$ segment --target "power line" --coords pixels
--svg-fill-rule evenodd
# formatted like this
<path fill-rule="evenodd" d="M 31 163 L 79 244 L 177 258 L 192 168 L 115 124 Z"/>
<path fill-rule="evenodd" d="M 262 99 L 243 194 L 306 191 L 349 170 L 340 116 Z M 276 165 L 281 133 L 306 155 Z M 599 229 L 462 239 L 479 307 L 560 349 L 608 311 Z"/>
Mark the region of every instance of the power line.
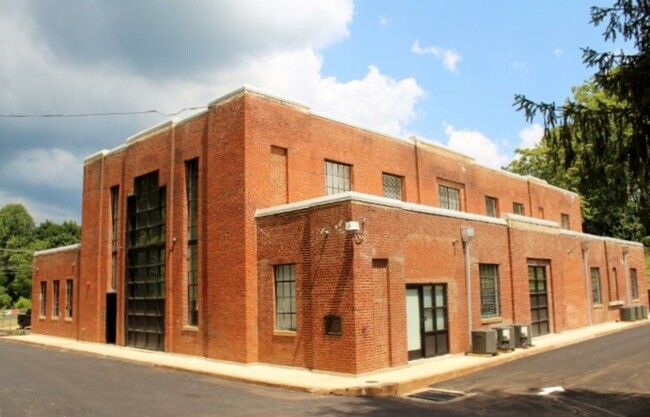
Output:
<path fill-rule="evenodd" d="M 170 113 L 165 113 L 158 110 L 129 111 L 119 112 L 107 112 L 85 113 L 67 113 L 39 114 L 0 114 L 0 118 L 68 118 L 91 117 L 118 116 L 131 115 L 156 114 L 165 117 L 171 117 L 176 116 L 184 112 L 203 109 L 207 109 L 207 106 L 198 106 L 192 107 L 184 108 L 176 112 Z"/>

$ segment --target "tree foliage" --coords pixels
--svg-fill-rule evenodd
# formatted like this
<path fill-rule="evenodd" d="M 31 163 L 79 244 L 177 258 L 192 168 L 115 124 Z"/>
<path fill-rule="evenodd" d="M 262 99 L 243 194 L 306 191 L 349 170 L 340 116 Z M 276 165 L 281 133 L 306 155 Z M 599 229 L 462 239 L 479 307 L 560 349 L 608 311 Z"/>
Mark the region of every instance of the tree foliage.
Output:
<path fill-rule="evenodd" d="M 608 42 L 620 39 L 634 46 L 636 53 L 612 52 L 599 52 L 589 48 L 583 48 L 583 62 L 596 71 L 593 78 L 593 88 L 602 94 L 594 97 L 587 103 L 576 95 L 559 106 L 554 103 L 534 102 L 521 95 L 515 95 L 515 106 L 531 121 L 541 114 L 545 128 L 545 145 L 553 164 L 561 164 L 564 171 L 576 166 L 581 168 L 581 173 L 590 175 L 589 180 L 602 183 L 611 183 L 615 187 L 599 189 L 609 195 L 603 201 L 611 202 L 619 200 L 632 206 L 646 230 L 650 230 L 650 104 L 650 0 L 616 0 L 611 7 L 591 7 L 591 23 L 597 26 L 605 24 L 603 35 Z M 592 211 L 591 219 L 606 225 L 621 205 L 612 206 L 612 213 L 592 200 L 590 210 L 602 211 L 602 217 Z M 619 234 L 628 235 L 644 231 L 621 230 Z M 630 211 L 623 211 L 620 215 L 627 215 Z"/>
<path fill-rule="evenodd" d="M 74 221 L 64 221 L 61 225 L 47 220 L 36 226 L 32 217 L 24 206 L 17 204 L 9 204 L 0 209 L 0 309 L 9 308 L 22 308 L 29 303 L 31 296 L 31 290 L 32 258 L 35 251 L 73 244 L 80 241 L 80 228 Z"/>
<path fill-rule="evenodd" d="M 517 173 L 531 175 L 541 178 L 554 185 L 574 191 L 582 196 L 584 231 L 591 234 L 605 235 L 634 240 L 643 240 L 650 229 L 650 221 L 640 199 L 641 191 L 628 162 L 619 159 L 613 149 L 609 148 L 597 156 L 591 143 L 583 141 L 579 134 L 570 127 L 562 127 L 570 140 L 572 148 L 583 157 L 572 159 L 568 165 L 557 163 L 557 158 L 563 159 L 564 149 L 553 149 L 551 143 L 553 131 L 543 137 L 539 144 L 531 149 L 517 149 L 518 157 L 514 159 L 506 169 Z M 617 100 L 607 94 L 592 81 L 574 89 L 572 101 L 586 109 L 597 108 L 603 104 L 613 108 L 618 106 Z M 620 140 L 624 142 L 629 140 L 631 128 L 623 130 Z M 603 128 L 607 129 L 619 122 L 610 116 L 609 124 Z"/>

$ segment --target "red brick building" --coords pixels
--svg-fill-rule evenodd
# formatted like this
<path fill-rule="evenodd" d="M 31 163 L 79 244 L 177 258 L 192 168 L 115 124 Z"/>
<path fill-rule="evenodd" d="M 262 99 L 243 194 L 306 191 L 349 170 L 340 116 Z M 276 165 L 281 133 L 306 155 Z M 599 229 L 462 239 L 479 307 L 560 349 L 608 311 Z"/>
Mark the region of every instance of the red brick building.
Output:
<path fill-rule="evenodd" d="M 318 115 L 305 106 L 245 88 L 210 103 L 206 111 L 178 122 L 168 122 L 129 138 L 123 146 L 89 156 L 84 163 L 82 245 L 37 253 L 33 265 L 34 332 L 247 363 L 262 362 L 357 374 L 405 364 L 412 359 L 470 350 L 469 330 L 519 322 L 531 324 L 534 336 L 618 319 L 621 305 L 648 304 L 643 249 L 640 243 L 582 234 L 579 196 L 541 181 L 483 167 L 468 157 L 421 140 L 394 138 Z"/>

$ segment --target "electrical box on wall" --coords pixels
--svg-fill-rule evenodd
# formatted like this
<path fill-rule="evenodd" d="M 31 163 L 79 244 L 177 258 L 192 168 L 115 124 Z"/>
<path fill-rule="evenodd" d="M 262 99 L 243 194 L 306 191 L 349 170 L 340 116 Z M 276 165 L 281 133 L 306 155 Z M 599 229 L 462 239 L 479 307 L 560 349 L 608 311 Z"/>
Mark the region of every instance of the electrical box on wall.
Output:
<path fill-rule="evenodd" d="M 360 230 L 360 226 L 359 222 L 355 221 L 349 221 L 345 223 L 345 230 L 349 232 L 356 232 Z"/>

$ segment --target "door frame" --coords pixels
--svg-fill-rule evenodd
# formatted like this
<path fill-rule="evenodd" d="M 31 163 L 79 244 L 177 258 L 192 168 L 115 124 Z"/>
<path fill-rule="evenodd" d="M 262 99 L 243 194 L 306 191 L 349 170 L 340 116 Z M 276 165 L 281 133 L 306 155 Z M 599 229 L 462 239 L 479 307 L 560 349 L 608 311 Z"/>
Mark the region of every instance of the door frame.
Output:
<path fill-rule="evenodd" d="M 418 296 L 420 349 L 408 351 L 408 345 L 407 343 L 408 360 L 438 356 L 449 353 L 450 341 L 448 302 L 448 287 L 447 283 L 427 283 L 423 284 L 406 284 L 406 296 L 407 298 L 409 289 L 418 291 Z M 432 330 L 428 331 L 425 328 L 427 320 L 425 312 L 428 308 L 432 310 L 430 317 Z M 431 303 L 431 307 L 425 307 L 425 289 L 429 287 Z M 443 305 L 438 305 L 436 298 L 436 288 L 442 288 L 442 295 Z M 441 311 L 443 316 L 443 329 L 439 329 L 437 319 L 438 315 L 437 311 Z M 409 317 L 407 312 L 407 330 Z"/>

